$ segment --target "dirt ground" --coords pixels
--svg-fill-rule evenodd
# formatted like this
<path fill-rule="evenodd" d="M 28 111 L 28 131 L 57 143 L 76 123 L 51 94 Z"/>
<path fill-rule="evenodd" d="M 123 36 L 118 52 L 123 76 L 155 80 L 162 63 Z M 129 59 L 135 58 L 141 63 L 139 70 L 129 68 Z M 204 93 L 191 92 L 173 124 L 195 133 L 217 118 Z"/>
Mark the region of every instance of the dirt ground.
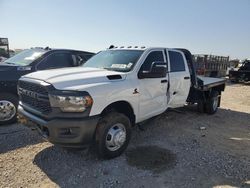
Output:
<path fill-rule="evenodd" d="M 17 124 L 0 127 L 0 187 L 131 187 L 139 187 L 139 188 L 150 187 L 250 187 L 250 85 L 237 84 L 233 85 L 229 84 L 222 96 L 222 100 L 221 107 L 215 115 L 198 114 L 193 107 L 187 107 L 173 111 L 169 111 L 149 121 L 141 127 L 145 130 L 141 130 L 137 127 L 134 128 L 132 138 L 127 151 L 121 156 L 115 159 L 109 160 L 99 160 L 91 149 L 78 151 L 77 150 L 67 151 L 42 140 L 37 133 Z"/>

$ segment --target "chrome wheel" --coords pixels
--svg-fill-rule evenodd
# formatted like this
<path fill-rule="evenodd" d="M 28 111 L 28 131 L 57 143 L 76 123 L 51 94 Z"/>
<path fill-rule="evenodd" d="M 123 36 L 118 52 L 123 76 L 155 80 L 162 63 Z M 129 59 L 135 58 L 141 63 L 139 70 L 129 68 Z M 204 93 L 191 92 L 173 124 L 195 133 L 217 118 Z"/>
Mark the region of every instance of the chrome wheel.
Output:
<path fill-rule="evenodd" d="M 11 102 L 6 100 L 1 100 L 0 103 L 0 121 L 8 121 L 12 119 L 15 115 L 16 113 L 16 109 L 15 105 Z"/>
<path fill-rule="evenodd" d="M 109 130 L 106 137 L 106 145 L 107 149 L 111 151 L 115 151 L 121 148 L 125 142 L 126 140 L 126 129 L 124 125 L 120 123 L 116 123 L 118 124 L 113 125 Z"/>
<path fill-rule="evenodd" d="M 215 97 L 213 100 L 213 110 L 215 111 L 217 109 L 219 100 L 219 97 Z"/>

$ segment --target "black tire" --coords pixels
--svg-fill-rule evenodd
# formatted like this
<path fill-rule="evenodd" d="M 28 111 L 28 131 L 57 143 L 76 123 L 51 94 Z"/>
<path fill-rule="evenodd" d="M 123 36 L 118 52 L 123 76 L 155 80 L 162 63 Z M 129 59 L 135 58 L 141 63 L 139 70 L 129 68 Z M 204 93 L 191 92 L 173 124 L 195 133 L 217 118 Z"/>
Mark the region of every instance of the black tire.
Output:
<path fill-rule="evenodd" d="M 205 113 L 206 111 L 204 102 L 200 101 L 199 103 L 198 101 L 197 107 L 197 111 L 201 113 Z"/>
<path fill-rule="evenodd" d="M 130 139 L 131 137 L 131 123 L 128 117 L 123 114 L 116 112 L 110 112 L 110 113 L 104 116 L 98 123 L 96 132 L 95 137 L 95 145 L 97 153 L 100 158 L 109 159 L 114 158 L 120 156 L 127 147 Z M 108 139 L 110 129 L 111 129 L 118 124 L 122 124 L 124 127 L 126 131 L 125 141 L 124 142 L 117 150 L 111 151 L 106 144 L 106 140 Z"/>
<path fill-rule="evenodd" d="M 217 91 L 212 91 L 209 98 L 206 103 L 205 106 L 206 113 L 211 114 L 213 114 L 217 112 L 220 101 L 219 92 Z"/>
<path fill-rule="evenodd" d="M 15 123 L 17 119 L 17 115 L 18 101 L 18 97 L 16 95 L 9 93 L 0 93 L 0 104 L 1 106 L 1 101 L 8 101 L 12 103 L 15 107 L 15 112 L 14 116 L 10 119 L 6 120 L 0 120 L 0 125 L 7 124 Z"/>

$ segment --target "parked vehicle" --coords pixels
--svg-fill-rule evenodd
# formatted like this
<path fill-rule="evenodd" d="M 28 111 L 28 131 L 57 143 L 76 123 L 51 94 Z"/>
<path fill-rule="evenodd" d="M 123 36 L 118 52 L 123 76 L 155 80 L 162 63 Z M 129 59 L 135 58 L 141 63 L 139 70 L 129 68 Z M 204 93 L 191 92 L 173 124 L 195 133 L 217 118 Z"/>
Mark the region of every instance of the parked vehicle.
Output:
<path fill-rule="evenodd" d="M 93 55 L 93 53 L 81 51 L 61 49 L 52 49 L 48 48 L 36 48 L 25 50 L 10 58 L 6 60 L 0 64 L 0 124 L 6 124 L 15 122 L 17 113 L 18 98 L 17 89 L 17 82 L 20 77 L 26 74 L 36 71 L 50 69 L 66 67 L 72 67 L 82 65 L 88 59 Z"/>
<path fill-rule="evenodd" d="M 0 38 L 0 63 L 1 61 L 1 57 L 4 58 L 8 58 L 10 57 L 10 53 L 9 46 L 8 38 Z"/>
<path fill-rule="evenodd" d="M 218 56 L 212 55 L 206 55 L 198 54 L 193 56 L 194 65 L 197 73 L 199 75 L 211 77 L 225 77 L 227 74 L 227 70 L 230 65 L 229 58 L 229 57 Z"/>
<path fill-rule="evenodd" d="M 232 82 L 246 82 L 250 81 L 250 59 L 246 59 L 248 60 L 245 60 L 239 68 L 238 70 L 230 70 L 229 73 L 229 80 Z"/>
<path fill-rule="evenodd" d="M 232 70 L 238 70 L 241 63 L 239 59 L 233 59 L 229 61 L 229 67 L 227 69 L 226 76 L 229 76 L 229 71 Z"/>
<path fill-rule="evenodd" d="M 5 61 L 7 58 L 0 56 L 0 63 Z"/>
<path fill-rule="evenodd" d="M 131 127 L 135 126 L 136 124 L 162 113 L 169 108 L 175 108 L 183 106 L 187 103 L 190 104 L 198 103 L 200 111 L 212 114 L 216 112 L 220 102 L 221 93 L 225 87 L 225 79 L 197 77 L 195 71 L 191 54 L 188 50 L 182 49 L 152 48 L 130 48 L 115 48 L 106 50 L 99 53 L 85 63 L 82 67 L 67 69 L 42 71 L 26 75 L 21 78 L 18 85 L 19 89 L 20 101 L 19 110 L 20 116 L 20 120 L 24 125 L 36 127 L 42 135 L 52 143 L 66 147 L 82 147 L 91 143 L 95 143 L 95 146 L 100 157 L 107 158 L 111 158 L 119 156 L 126 148 L 129 142 L 131 135 Z"/>

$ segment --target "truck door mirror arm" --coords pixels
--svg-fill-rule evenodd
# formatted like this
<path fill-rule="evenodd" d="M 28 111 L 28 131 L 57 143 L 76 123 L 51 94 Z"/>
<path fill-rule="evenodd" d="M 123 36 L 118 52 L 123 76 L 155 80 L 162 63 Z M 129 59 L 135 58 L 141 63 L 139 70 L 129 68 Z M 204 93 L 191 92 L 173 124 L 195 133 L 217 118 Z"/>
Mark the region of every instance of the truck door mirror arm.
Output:
<path fill-rule="evenodd" d="M 166 77 L 167 73 L 168 73 L 167 68 L 167 64 L 166 62 L 156 61 L 157 62 L 152 62 L 150 69 L 147 71 L 140 69 L 138 73 L 138 77 L 139 79 L 150 78 L 161 78 Z"/>

